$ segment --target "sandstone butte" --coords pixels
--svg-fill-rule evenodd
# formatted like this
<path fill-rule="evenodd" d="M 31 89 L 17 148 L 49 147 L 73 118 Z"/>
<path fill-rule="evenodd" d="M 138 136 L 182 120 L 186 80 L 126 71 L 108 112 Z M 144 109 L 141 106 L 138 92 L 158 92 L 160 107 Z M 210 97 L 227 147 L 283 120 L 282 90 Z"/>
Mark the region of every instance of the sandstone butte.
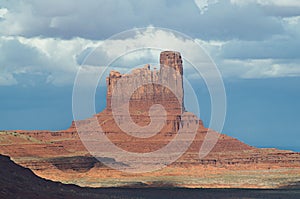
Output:
<path fill-rule="evenodd" d="M 202 121 L 184 108 L 183 87 L 182 79 L 183 67 L 181 56 L 179 52 L 165 51 L 160 54 L 160 70 L 151 70 L 149 64 L 142 68 L 133 70 L 130 74 L 122 74 L 116 71 L 111 71 L 107 80 L 107 108 L 90 118 L 77 122 L 89 132 L 98 132 L 93 122 L 95 118 L 107 137 L 117 146 L 127 151 L 142 153 L 156 151 L 173 140 L 181 126 L 187 122 L 191 121 L 198 125 L 196 135 L 188 149 L 182 156 L 170 165 L 157 171 L 136 174 L 124 172 L 110 168 L 93 157 L 85 147 L 73 122 L 69 129 L 60 131 L 27 131 L 21 130 L 0 132 L 0 153 L 9 156 L 17 163 L 32 170 L 38 176 L 55 181 L 93 187 L 132 186 L 163 186 L 217 188 L 275 188 L 299 182 L 300 178 L 300 154 L 292 151 L 269 148 L 263 149 L 255 148 L 224 134 L 220 134 L 217 143 L 209 154 L 205 157 L 200 159 L 198 154 L 206 134 L 211 130 L 204 127 Z M 165 108 L 167 115 L 163 128 L 155 135 L 148 138 L 138 138 L 125 133 L 119 128 L 120 123 L 125 122 L 128 116 L 124 115 L 117 120 L 113 116 L 111 104 L 113 100 L 117 99 L 117 104 L 122 105 L 127 96 L 123 89 L 135 89 L 134 93 L 130 95 L 129 108 L 130 116 L 135 123 L 141 126 L 146 126 L 150 124 L 149 109 L 153 104 L 160 104 Z M 130 160 L 123 157 L 113 158 L 108 156 L 100 157 L 116 164 L 133 166 L 141 163 L 132 159 Z M 170 87 L 169 89 L 158 84 L 167 81 Z M 188 115 L 188 119 L 179 116 L 184 112 Z M 161 115 L 154 113 L 153 118 L 160 119 Z M 136 89 L 135 86 L 142 83 L 148 83 Z M 112 97 L 113 91 L 117 98 Z M 175 93 L 170 91 L 174 89 Z"/>

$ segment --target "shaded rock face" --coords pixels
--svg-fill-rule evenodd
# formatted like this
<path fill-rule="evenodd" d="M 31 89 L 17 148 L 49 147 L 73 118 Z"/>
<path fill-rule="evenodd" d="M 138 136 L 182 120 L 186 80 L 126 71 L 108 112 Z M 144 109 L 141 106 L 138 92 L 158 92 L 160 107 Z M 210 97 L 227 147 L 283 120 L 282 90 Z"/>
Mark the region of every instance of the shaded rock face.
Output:
<path fill-rule="evenodd" d="M 95 167 L 104 169 L 108 169 L 106 165 L 104 163 L 122 164 L 123 163 L 116 162 L 115 159 L 111 158 L 103 157 L 99 157 L 97 158 L 89 156 L 73 156 L 69 157 L 64 157 L 50 158 L 46 161 L 53 165 L 58 169 L 64 172 L 73 172 L 71 171 L 82 173 L 88 172 L 91 169 Z"/>
<path fill-rule="evenodd" d="M 93 157 L 79 156 L 76 156 L 72 157 L 65 157 L 53 158 L 48 161 L 60 170 L 65 171 L 74 170 L 72 171 L 82 172 L 86 172 L 93 168 L 98 161 L 97 159 Z"/>
<path fill-rule="evenodd" d="M 85 188 L 74 185 L 63 184 L 59 182 L 55 182 L 41 178 L 37 176 L 30 170 L 19 165 L 12 161 L 9 157 L 0 155 L 0 198 L 11 199 L 21 198 L 40 199 L 51 199 L 55 198 L 74 199 L 82 199 L 86 198 L 93 199 L 106 199 L 113 198 L 117 199 L 120 198 L 124 199 L 141 198 L 138 196 L 142 193 L 135 193 L 135 190 L 115 189 L 101 189 Z"/>

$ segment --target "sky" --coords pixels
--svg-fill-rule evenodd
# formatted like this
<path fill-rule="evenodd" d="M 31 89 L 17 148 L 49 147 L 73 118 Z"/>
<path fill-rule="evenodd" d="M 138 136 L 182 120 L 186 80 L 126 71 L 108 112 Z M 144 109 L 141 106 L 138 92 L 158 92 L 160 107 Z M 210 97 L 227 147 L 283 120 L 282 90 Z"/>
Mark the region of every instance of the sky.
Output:
<path fill-rule="evenodd" d="M 168 42 L 171 37 L 175 47 L 190 50 L 191 56 L 197 57 L 189 42 L 167 31 L 169 29 L 183 33 L 202 46 L 218 67 L 224 82 L 227 98 L 227 115 L 222 133 L 235 137 L 248 144 L 263 147 L 276 147 L 300 151 L 300 121 L 300 65 L 300 1 L 296 0 L 197 0 L 193 1 L 169 0 L 98 0 L 72 1 L 44 0 L 12 1 L 0 0 L 0 129 L 40 129 L 59 130 L 68 128 L 72 120 L 72 89 L 77 72 L 88 54 L 101 45 L 101 59 L 110 60 L 115 57 L 125 48 L 141 45 L 148 46 L 150 38 L 160 43 Z M 200 104 L 201 118 L 208 126 L 211 111 L 208 91 L 204 84 L 199 84 L 187 67 L 185 72 L 196 92 Z M 137 64 L 158 59 L 155 53 L 147 52 L 126 57 L 117 63 L 119 70 L 127 69 Z M 105 107 L 105 86 L 99 86 L 99 93 L 96 97 L 96 107 L 99 112 Z M 121 32 L 136 29 L 136 37 L 111 39 L 110 43 L 103 45 L 108 38 Z M 101 67 L 91 63 L 92 71 Z M 145 28 L 149 31 L 139 32 L 137 28 Z M 153 27 L 164 28 L 158 30 Z"/>

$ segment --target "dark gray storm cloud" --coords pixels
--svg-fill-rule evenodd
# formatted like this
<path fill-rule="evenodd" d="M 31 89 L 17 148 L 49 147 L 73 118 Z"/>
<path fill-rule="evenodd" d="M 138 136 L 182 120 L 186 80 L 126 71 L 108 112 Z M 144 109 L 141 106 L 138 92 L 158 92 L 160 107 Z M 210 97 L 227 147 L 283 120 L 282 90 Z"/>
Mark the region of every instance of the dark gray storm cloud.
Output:
<path fill-rule="evenodd" d="M 7 39 L 9 40 L 3 40 L 1 41 L 0 50 L 1 52 L 0 57 L 0 61 L 1 65 L 5 66 L 6 65 L 10 67 L 11 68 L 16 68 L 20 66 L 21 65 L 24 67 L 28 67 L 36 65 L 40 65 L 45 63 L 44 57 L 41 54 L 36 48 L 30 47 L 21 43 L 17 40 L 13 40 Z"/>
<path fill-rule="evenodd" d="M 229 0 L 223 0 L 210 6 L 208 11 L 203 14 L 201 14 L 195 2 L 191 0 L 187 1 L 155 0 L 148 1 L 132 0 L 103 0 L 73 1 L 69 0 L 63 1 L 44 1 L 32 0 L 24 2 L 20 1 L 15 2 L 5 1 L 2 6 L 8 8 L 9 13 L 4 21 L 0 22 L 0 27 L 4 28 L 9 25 L 8 29 L 2 29 L 2 34 L 9 35 L 21 35 L 27 37 L 39 36 L 46 37 L 58 37 L 66 39 L 74 37 L 81 37 L 91 39 L 105 39 L 116 33 L 135 27 L 144 27 L 150 25 L 161 27 L 174 29 L 198 38 L 219 40 L 240 39 L 254 40 L 263 39 L 271 35 L 280 33 L 283 31 L 281 22 L 277 17 L 271 16 L 262 10 L 259 5 L 253 4 L 246 6 L 242 6 L 231 4 Z"/>
<path fill-rule="evenodd" d="M 46 56 L 43 56 L 40 51 L 35 48 L 29 47 L 31 46 L 24 45 L 17 40 L 2 40 L 0 43 L 0 59 L 1 73 L 2 71 L 1 77 L 4 73 L 4 79 L 2 76 L 2 80 L 0 83 L 6 85 L 11 85 L 17 83 L 24 85 L 30 85 L 43 82 L 46 82 L 47 74 L 42 68 L 47 68 L 46 64 L 50 62 L 49 61 Z"/>
<path fill-rule="evenodd" d="M 300 43 L 300 6 L 291 6 L 298 5 L 295 0 L 292 4 L 284 1 L 236 0 L 199 0 L 195 1 L 167 0 L 98 0 L 76 1 L 66 0 L 62 1 L 56 0 L 48 1 L 30 0 L 26 1 L 18 0 L 14 1 L 0 1 L 0 7 L 2 11 L 0 25 L 0 35 L 3 42 L 1 49 L 0 60 L 1 67 L 10 67 L 1 75 L 0 84 L 7 81 L 16 84 L 15 78 L 22 79 L 16 74 L 31 74 L 45 73 L 49 82 L 54 80 L 56 75 L 61 79 L 67 79 L 60 74 L 62 73 L 74 75 L 68 79 L 72 81 L 77 68 L 83 63 L 86 57 L 96 47 L 90 43 L 106 39 L 115 34 L 136 27 L 145 27 L 154 26 L 173 29 L 184 33 L 205 43 L 206 48 L 224 73 L 239 77 L 264 77 L 266 73 L 268 77 L 284 76 L 291 73 L 295 76 L 299 75 L 299 58 L 298 54 Z M 111 47 L 117 50 L 122 45 L 129 45 L 133 42 L 127 38 L 117 40 Z M 107 53 L 107 48 L 101 49 L 101 57 L 97 56 L 95 60 L 110 60 L 111 56 Z M 27 43 L 13 44 L 20 41 L 19 36 L 28 39 Z M 10 44 L 5 44 L 8 37 L 12 37 Z M 138 41 L 146 43 L 147 37 Z M 279 66 L 280 72 L 273 73 Z M 214 41 L 220 42 L 220 45 L 215 45 Z M 82 45 L 76 45 L 83 41 Z M 264 61 L 256 61 L 260 59 Z M 260 66 L 264 66 L 263 70 Z"/>

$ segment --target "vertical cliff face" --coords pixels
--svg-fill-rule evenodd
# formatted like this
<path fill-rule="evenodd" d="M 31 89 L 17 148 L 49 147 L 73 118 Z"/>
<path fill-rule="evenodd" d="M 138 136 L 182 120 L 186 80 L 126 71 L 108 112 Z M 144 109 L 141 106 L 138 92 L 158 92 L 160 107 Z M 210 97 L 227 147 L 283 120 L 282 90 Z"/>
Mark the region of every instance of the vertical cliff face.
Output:
<path fill-rule="evenodd" d="M 181 107 L 182 111 L 184 111 L 184 99 L 183 78 L 183 69 L 182 60 L 181 56 L 179 52 L 169 51 L 165 51 L 160 54 L 160 81 L 162 85 L 166 85 L 171 88 L 176 93 L 174 93 L 178 99 L 179 102 Z M 168 99 L 168 90 L 165 86 L 165 90 L 163 90 L 163 94 L 165 94 L 164 99 Z"/>
<path fill-rule="evenodd" d="M 136 111 L 148 111 L 151 106 L 155 104 L 160 104 L 165 108 L 167 112 L 174 114 L 181 114 L 184 110 L 184 104 L 183 97 L 184 93 L 183 88 L 183 72 L 182 61 L 180 53 L 171 51 L 166 51 L 161 53 L 160 58 L 160 68 L 159 72 L 155 67 L 152 71 L 150 65 L 146 65 L 142 68 L 135 69 L 129 74 L 121 74 L 116 71 L 111 71 L 106 80 L 107 82 L 107 110 L 111 110 L 112 105 L 116 108 L 129 101 L 130 109 Z"/>
<path fill-rule="evenodd" d="M 161 73 L 167 68 L 165 67 L 170 67 L 174 69 L 182 76 L 183 75 L 183 71 L 182 60 L 181 56 L 179 52 L 169 51 L 165 51 L 160 54 L 160 63 L 161 67 L 160 69 Z"/>

